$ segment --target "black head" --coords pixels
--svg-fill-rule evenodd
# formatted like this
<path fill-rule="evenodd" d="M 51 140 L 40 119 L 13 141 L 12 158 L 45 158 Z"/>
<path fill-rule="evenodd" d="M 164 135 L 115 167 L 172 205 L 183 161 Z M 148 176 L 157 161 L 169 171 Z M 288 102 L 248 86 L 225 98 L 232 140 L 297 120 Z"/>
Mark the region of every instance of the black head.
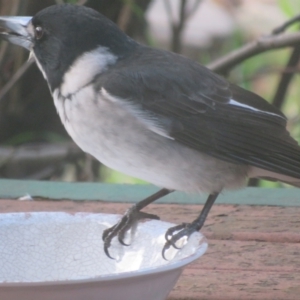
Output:
<path fill-rule="evenodd" d="M 10 18 L 3 18 L 2 23 L 0 17 L 0 23 L 11 30 L 5 34 L 6 39 L 23 46 L 25 38 L 27 42 L 25 47 L 33 51 L 39 65 L 45 75 L 52 90 L 59 86 L 64 74 L 78 57 L 101 46 L 114 55 L 119 58 L 127 55 L 137 44 L 126 35 L 111 21 L 96 11 L 86 7 L 67 4 L 51 6 L 37 13 L 25 27 L 23 23 L 20 31 L 15 30 L 15 18 L 14 21 L 14 28 L 12 31 L 12 26 L 8 26 Z M 26 29 L 28 35 L 24 37 L 24 29 Z M 18 42 L 15 41 L 19 37 L 23 42 Z M 28 47 L 28 41 L 32 43 Z"/>

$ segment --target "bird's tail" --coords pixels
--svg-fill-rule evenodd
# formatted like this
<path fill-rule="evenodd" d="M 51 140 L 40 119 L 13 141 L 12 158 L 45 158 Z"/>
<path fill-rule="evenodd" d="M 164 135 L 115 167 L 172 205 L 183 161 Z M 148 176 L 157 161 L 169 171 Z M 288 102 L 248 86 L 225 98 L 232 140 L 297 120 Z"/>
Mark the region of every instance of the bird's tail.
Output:
<path fill-rule="evenodd" d="M 256 167 L 252 167 L 250 170 L 250 172 L 248 174 L 249 178 L 258 178 L 265 179 L 271 181 L 278 181 L 300 188 L 300 179 L 288 176 L 273 172 L 262 169 Z"/>

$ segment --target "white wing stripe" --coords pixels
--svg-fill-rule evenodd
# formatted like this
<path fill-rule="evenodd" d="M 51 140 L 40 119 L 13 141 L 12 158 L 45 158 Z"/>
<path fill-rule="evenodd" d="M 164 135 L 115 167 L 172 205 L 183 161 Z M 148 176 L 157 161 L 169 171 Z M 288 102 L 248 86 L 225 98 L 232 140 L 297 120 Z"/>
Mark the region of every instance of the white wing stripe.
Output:
<path fill-rule="evenodd" d="M 229 104 L 232 105 L 241 107 L 251 110 L 259 112 L 266 114 L 274 115 L 279 117 L 282 118 L 283 118 L 282 116 L 277 114 L 261 110 L 258 109 L 253 107 L 236 101 L 232 99 L 230 99 Z"/>

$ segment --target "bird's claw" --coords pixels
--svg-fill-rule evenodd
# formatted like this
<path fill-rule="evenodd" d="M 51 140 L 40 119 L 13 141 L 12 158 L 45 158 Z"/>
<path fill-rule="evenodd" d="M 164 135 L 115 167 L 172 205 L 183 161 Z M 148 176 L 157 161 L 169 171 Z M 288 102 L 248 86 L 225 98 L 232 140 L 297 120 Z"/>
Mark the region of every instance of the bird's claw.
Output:
<path fill-rule="evenodd" d="M 172 227 L 168 229 L 165 235 L 166 242 L 164 246 L 162 251 L 162 255 L 165 260 L 167 260 L 166 256 L 166 252 L 171 246 L 176 249 L 180 249 L 182 247 L 178 247 L 176 244 L 180 239 L 184 237 L 189 238 L 191 234 L 199 230 L 195 224 L 193 223 L 182 223 L 182 224 Z"/>
<path fill-rule="evenodd" d="M 123 245 L 125 246 L 129 246 L 129 244 L 125 243 L 124 240 L 127 231 L 128 231 L 133 228 L 134 228 L 138 221 L 142 220 L 143 219 L 154 219 L 158 220 L 159 218 L 157 215 L 146 213 L 138 210 L 135 205 L 128 209 L 127 211 L 121 219 L 117 224 L 105 230 L 104 231 L 102 235 L 102 239 L 104 242 L 104 251 L 107 256 L 112 259 L 115 259 L 110 255 L 109 250 L 109 248 L 114 237 L 117 237 L 119 242 Z"/>

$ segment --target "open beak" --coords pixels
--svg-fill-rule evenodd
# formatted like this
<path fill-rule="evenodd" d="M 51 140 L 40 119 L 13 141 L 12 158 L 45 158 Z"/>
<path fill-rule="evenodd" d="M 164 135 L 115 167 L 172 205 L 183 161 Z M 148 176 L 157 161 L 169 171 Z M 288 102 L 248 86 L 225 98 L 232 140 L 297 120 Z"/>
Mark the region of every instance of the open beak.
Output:
<path fill-rule="evenodd" d="M 33 17 L 0 17 L 0 38 L 1 38 L 8 41 L 12 43 L 23 47 L 29 50 L 30 51 L 33 45 L 33 42 L 32 37 L 29 33 L 28 28 L 27 26 L 32 18 Z"/>

